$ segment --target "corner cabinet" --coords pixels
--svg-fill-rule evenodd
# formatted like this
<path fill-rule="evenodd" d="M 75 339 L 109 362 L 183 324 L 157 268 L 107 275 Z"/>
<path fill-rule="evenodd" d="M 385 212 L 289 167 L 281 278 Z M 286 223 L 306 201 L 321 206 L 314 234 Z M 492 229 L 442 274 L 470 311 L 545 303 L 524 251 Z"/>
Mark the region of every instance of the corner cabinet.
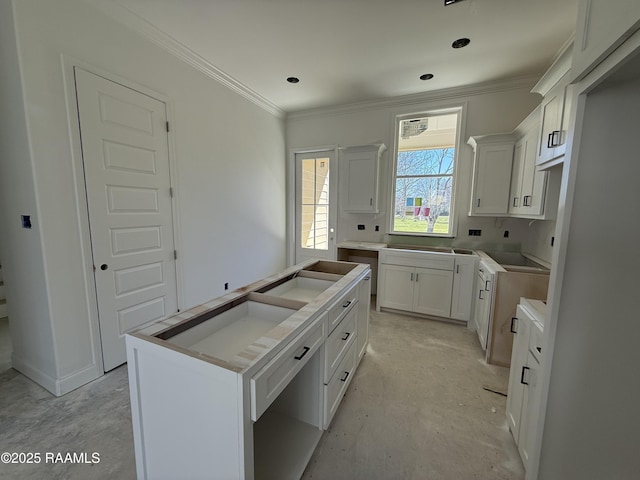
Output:
<path fill-rule="evenodd" d="M 370 270 L 368 265 L 333 261 L 309 261 L 221 297 L 145 327 L 126 336 L 128 365 L 137 478 L 201 478 L 227 480 L 299 479 L 324 431 L 329 426 L 352 379 L 367 343 Z"/>
<path fill-rule="evenodd" d="M 340 150 L 341 178 L 341 210 L 348 213 L 379 213 L 378 199 L 380 158 L 387 148 L 384 144 L 372 145 L 347 147 Z"/>
<path fill-rule="evenodd" d="M 575 39 L 573 51 L 573 58 L 571 76 L 572 83 L 582 79 L 613 51 L 637 30 L 640 26 L 640 2 L 636 0 L 617 0 L 613 2 L 609 0 L 581 0 L 579 4 Z M 611 4 L 616 3 L 614 8 Z"/>
<path fill-rule="evenodd" d="M 498 135 L 490 135 L 470 137 L 468 143 L 474 150 L 474 160 L 471 202 L 469 216 L 502 216 L 508 213 L 510 185 L 515 138 L 512 134 L 500 134 Z"/>

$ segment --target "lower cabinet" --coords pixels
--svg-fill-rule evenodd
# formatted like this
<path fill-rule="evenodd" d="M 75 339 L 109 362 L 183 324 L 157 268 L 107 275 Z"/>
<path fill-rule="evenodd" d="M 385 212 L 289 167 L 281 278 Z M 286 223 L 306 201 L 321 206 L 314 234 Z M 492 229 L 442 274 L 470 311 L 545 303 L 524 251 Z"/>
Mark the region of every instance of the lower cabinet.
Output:
<path fill-rule="evenodd" d="M 446 253 L 414 252 L 398 249 L 385 249 L 380 255 L 377 303 L 379 307 L 466 321 L 470 321 L 473 304 L 474 287 L 478 258 L 474 255 L 458 255 Z"/>
<path fill-rule="evenodd" d="M 509 428 L 516 444 L 525 468 L 528 469 L 531 450 L 535 442 L 540 398 L 540 394 L 538 386 L 538 376 L 541 354 L 542 327 L 540 323 L 534 319 L 526 306 L 518 305 L 516 315 L 512 320 L 511 329 L 514 333 L 514 340 L 511 363 L 506 413 Z"/>
<path fill-rule="evenodd" d="M 357 335 L 356 344 L 358 363 L 362 358 L 366 351 L 366 347 L 368 343 L 369 331 L 369 314 L 371 306 L 371 301 L 372 283 L 371 274 L 362 280 L 359 285 L 358 298 Z"/>

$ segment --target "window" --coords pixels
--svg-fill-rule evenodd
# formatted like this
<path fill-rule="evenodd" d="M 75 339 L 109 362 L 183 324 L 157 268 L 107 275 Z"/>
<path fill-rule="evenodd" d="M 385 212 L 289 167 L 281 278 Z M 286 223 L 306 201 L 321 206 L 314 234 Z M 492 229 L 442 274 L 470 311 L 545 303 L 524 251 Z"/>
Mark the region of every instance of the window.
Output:
<path fill-rule="evenodd" d="M 458 140 L 460 109 L 443 112 L 430 112 L 398 119 L 396 145 L 397 149 L 394 176 L 394 196 L 392 233 L 437 236 L 453 236 L 453 197 L 455 178 L 456 147 Z"/>

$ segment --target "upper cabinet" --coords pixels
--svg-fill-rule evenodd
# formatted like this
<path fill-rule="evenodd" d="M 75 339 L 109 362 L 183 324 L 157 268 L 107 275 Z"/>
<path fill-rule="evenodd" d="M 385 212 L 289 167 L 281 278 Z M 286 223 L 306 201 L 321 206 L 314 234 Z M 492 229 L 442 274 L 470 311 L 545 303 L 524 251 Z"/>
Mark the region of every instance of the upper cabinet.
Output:
<path fill-rule="evenodd" d="M 536 165 L 540 108 L 536 108 L 514 131 L 516 139 L 511 180 L 509 207 L 508 213 L 512 216 L 531 218 L 551 218 L 555 213 L 548 209 L 545 201 L 547 196 L 548 180 L 549 172 L 536 170 Z"/>
<path fill-rule="evenodd" d="M 560 163 L 565 151 L 570 108 L 572 99 L 570 87 L 571 49 L 569 44 L 561 53 L 549 69 L 534 87 L 531 92 L 542 94 L 543 98 L 540 108 L 540 120 L 536 165 L 550 165 Z"/>
<path fill-rule="evenodd" d="M 514 148 L 514 136 L 510 134 L 503 135 L 490 135 L 470 137 L 468 143 L 474 149 L 474 167 L 470 211 L 469 215 L 503 216 L 508 213 L 511 174 Z"/>
<path fill-rule="evenodd" d="M 581 79 L 585 76 L 640 27 L 640 0 L 617 0 L 613 2 L 609 0 L 581 0 L 579 4 L 578 19 L 573 54 L 571 77 L 572 82 Z M 614 8 L 611 4 L 616 3 Z"/>
<path fill-rule="evenodd" d="M 342 149 L 340 154 L 342 187 L 341 197 L 342 201 L 342 211 L 349 213 L 379 213 L 378 202 L 379 173 L 380 159 L 386 148 L 384 144 L 348 147 Z"/>

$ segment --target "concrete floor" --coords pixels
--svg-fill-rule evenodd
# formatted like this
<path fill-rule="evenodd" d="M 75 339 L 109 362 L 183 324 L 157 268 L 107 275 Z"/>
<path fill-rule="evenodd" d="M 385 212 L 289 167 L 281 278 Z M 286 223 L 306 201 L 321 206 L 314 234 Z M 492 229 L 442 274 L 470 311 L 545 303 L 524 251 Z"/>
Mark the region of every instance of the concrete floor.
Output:
<path fill-rule="evenodd" d="M 483 388 L 506 392 L 509 370 L 486 365 L 475 333 L 456 325 L 372 311 L 370 346 L 329 430 L 325 433 L 304 475 L 304 480 L 377 479 L 479 480 L 524 479 L 524 472 L 516 448 L 507 429 L 505 414 L 506 398 Z M 58 399 L 12 369 L 0 373 L 0 452 L 39 452 L 42 457 L 41 463 L 28 465 L 0 464 L 0 478 L 23 479 L 134 479 L 135 470 L 126 367 L 121 367 L 89 384 Z M 44 463 L 46 453 L 99 453 L 100 462 L 96 464 Z"/>

